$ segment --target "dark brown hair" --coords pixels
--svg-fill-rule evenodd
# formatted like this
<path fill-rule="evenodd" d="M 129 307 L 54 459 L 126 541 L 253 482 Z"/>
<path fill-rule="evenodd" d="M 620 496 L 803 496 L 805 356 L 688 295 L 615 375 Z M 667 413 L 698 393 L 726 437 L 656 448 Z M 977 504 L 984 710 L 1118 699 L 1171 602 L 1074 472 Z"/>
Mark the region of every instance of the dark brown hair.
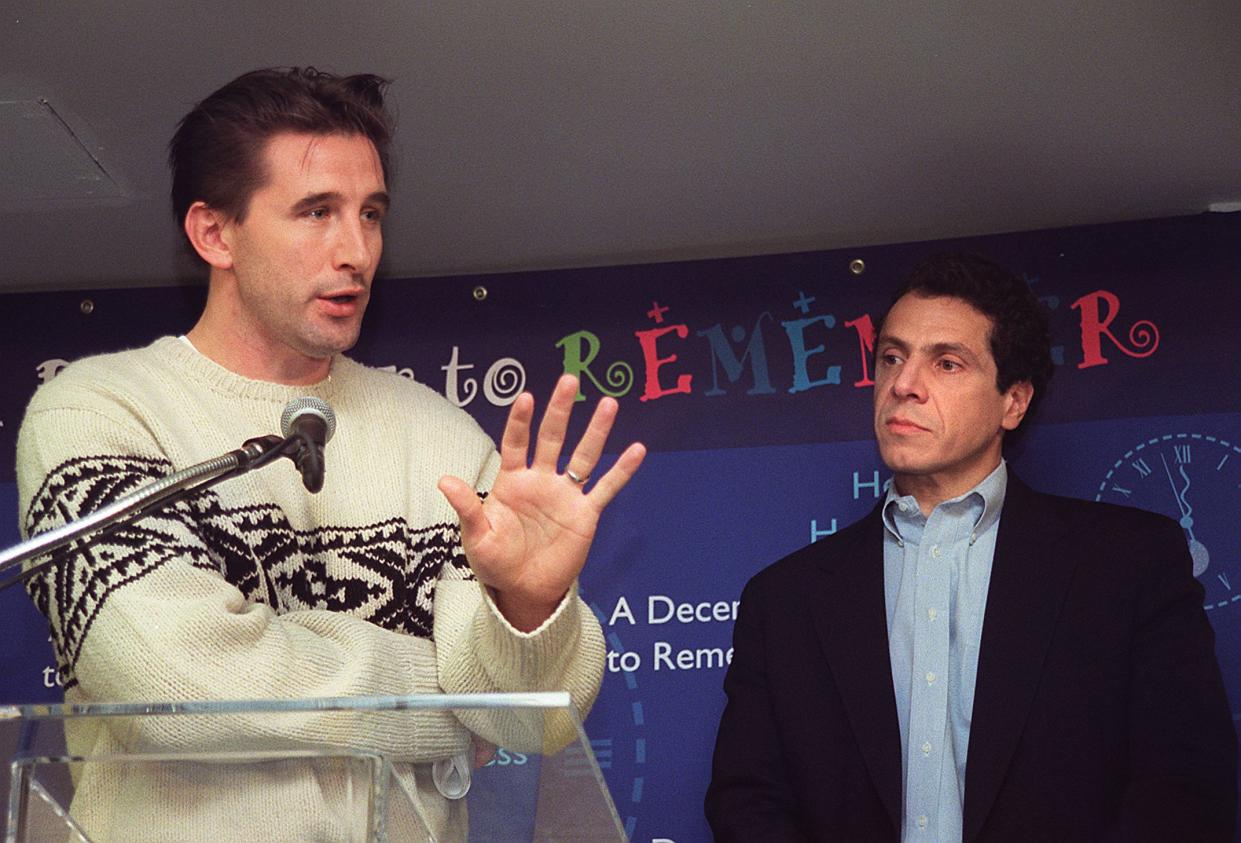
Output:
<path fill-rule="evenodd" d="M 962 300 L 989 318 L 991 325 L 989 340 L 990 350 L 997 366 L 996 387 L 1002 394 L 1018 382 L 1029 381 L 1035 389 L 1026 415 L 1030 417 L 1043 397 L 1054 370 L 1050 352 L 1049 316 L 1028 284 L 1003 267 L 980 255 L 968 253 L 943 253 L 930 256 L 917 264 L 895 294 L 892 304 L 908 293 L 924 297 L 949 297 Z"/>
<path fill-rule="evenodd" d="M 389 148 L 393 122 L 383 103 L 388 80 L 369 74 L 342 77 L 310 68 L 268 68 L 244 74 L 203 99 L 181 120 L 169 145 L 169 164 L 172 171 L 172 209 L 179 228 L 192 204 L 199 200 L 237 220 L 243 220 L 251 197 L 266 181 L 261 154 L 267 141 L 277 133 L 292 132 L 325 135 L 363 135 L 374 144 L 387 181 L 390 167 Z"/>

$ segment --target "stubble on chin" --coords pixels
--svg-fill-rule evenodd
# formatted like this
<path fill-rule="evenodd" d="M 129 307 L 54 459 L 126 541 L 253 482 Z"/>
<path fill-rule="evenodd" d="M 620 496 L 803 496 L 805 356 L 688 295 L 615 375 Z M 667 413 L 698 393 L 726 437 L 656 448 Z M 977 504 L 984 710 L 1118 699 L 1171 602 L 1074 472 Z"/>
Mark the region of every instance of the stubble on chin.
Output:
<path fill-rule="evenodd" d="M 325 359 L 347 351 L 354 347 L 360 339 L 363 313 L 346 319 L 316 318 L 304 323 L 296 333 L 300 342 L 302 354 L 318 359 Z"/>
<path fill-rule="evenodd" d="M 360 332 L 355 331 L 348 335 L 339 335 L 335 337 L 322 337 L 314 338 L 304 344 L 301 352 L 307 356 L 317 359 L 327 359 L 350 350 L 357 344 Z"/>

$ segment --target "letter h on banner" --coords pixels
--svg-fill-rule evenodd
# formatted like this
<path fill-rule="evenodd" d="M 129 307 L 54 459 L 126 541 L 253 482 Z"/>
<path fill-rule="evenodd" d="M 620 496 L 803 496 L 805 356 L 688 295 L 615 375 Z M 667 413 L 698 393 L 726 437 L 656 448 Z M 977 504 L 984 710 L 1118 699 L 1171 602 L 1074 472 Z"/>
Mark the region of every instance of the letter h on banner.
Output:
<path fill-rule="evenodd" d="M 853 496 L 854 500 L 858 500 L 860 496 L 859 493 L 861 489 L 866 488 L 872 489 L 875 498 L 879 498 L 881 491 L 881 483 L 878 469 L 873 471 L 873 480 L 869 482 L 861 482 L 859 472 L 853 472 Z"/>

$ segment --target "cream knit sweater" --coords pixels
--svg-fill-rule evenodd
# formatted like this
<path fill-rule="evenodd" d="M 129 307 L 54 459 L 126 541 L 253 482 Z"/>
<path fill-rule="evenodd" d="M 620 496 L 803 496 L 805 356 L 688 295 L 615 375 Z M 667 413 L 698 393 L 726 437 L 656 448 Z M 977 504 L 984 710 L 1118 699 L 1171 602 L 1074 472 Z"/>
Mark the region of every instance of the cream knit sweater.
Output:
<path fill-rule="evenodd" d="M 543 627 L 527 635 L 508 625 L 472 575 L 461 550 L 456 515 L 434 486 L 441 475 L 453 473 L 486 492 L 499 466 L 493 443 L 466 414 L 421 384 L 336 357 L 330 378 L 311 388 L 247 380 L 219 366 L 176 338 L 164 337 L 147 348 L 79 360 L 34 394 L 18 437 L 17 471 L 23 535 L 41 533 L 173 471 L 232 450 L 251 437 L 274 433 L 284 404 L 300 394 L 327 400 L 337 415 L 336 435 L 327 447 L 323 492 L 310 496 L 288 460 L 228 481 L 147 519 L 92 542 L 86 552 L 58 551 L 59 562 L 27 586 L 38 608 L 48 618 L 67 702 L 171 701 L 567 689 L 584 717 L 601 682 L 604 646 L 599 624 L 573 591 Z M 359 748 L 399 760 L 421 796 L 422 819 L 396 817 L 395 826 L 424 824 L 439 840 L 464 835 L 464 807 L 440 797 L 424 764 L 468 750 L 471 729 L 491 742 L 526 750 L 561 746 L 573 737 L 570 724 L 549 720 L 548 735 L 533 734 L 520 723 L 464 713 L 403 712 L 362 719 L 329 714 L 188 724 L 180 718 L 148 718 L 146 722 L 87 720 L 68 730 L 69 751 L 85 755 L 216 750 Z M 231 787 L 206 786 L 171 773 L 87 765 L 79 778 L 74 808 L 97 841 L 158 839 L 225 840 L 241 820 L 258 830 L 247 839 L 341 840 L 344 821 L 325 808 L 344 786 L 338 774 L 299 767 L 248 765 L 213 777 Z"/>

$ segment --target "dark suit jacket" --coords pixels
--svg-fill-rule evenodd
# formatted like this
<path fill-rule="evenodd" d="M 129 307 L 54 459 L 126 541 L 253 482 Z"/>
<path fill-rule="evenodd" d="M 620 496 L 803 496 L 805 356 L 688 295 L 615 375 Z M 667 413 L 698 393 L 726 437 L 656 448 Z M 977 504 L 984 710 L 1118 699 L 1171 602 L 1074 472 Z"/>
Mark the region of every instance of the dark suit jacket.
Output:
<path fill-rule="evenodd" d="M 1171 520 L 1132 509 L 1047 496 L 1030 491 L 1010 474 L 997 540 L 982 635 L 965 779 L 964 841 L 1232 841 L 1236 819 L 1237 738 L 1214 654 L 1214 641 L 1181 529 Z M 705 807 L 717 840 L 897 841 L 902 815 L 901 749 L 886 630 L 881 519 L 878 508 L 859 523 L 786 557 L 752 578 L 743 593 L 734 632 L 734 655 L 724 683 L 728 701 L 720 726 Z"/>

